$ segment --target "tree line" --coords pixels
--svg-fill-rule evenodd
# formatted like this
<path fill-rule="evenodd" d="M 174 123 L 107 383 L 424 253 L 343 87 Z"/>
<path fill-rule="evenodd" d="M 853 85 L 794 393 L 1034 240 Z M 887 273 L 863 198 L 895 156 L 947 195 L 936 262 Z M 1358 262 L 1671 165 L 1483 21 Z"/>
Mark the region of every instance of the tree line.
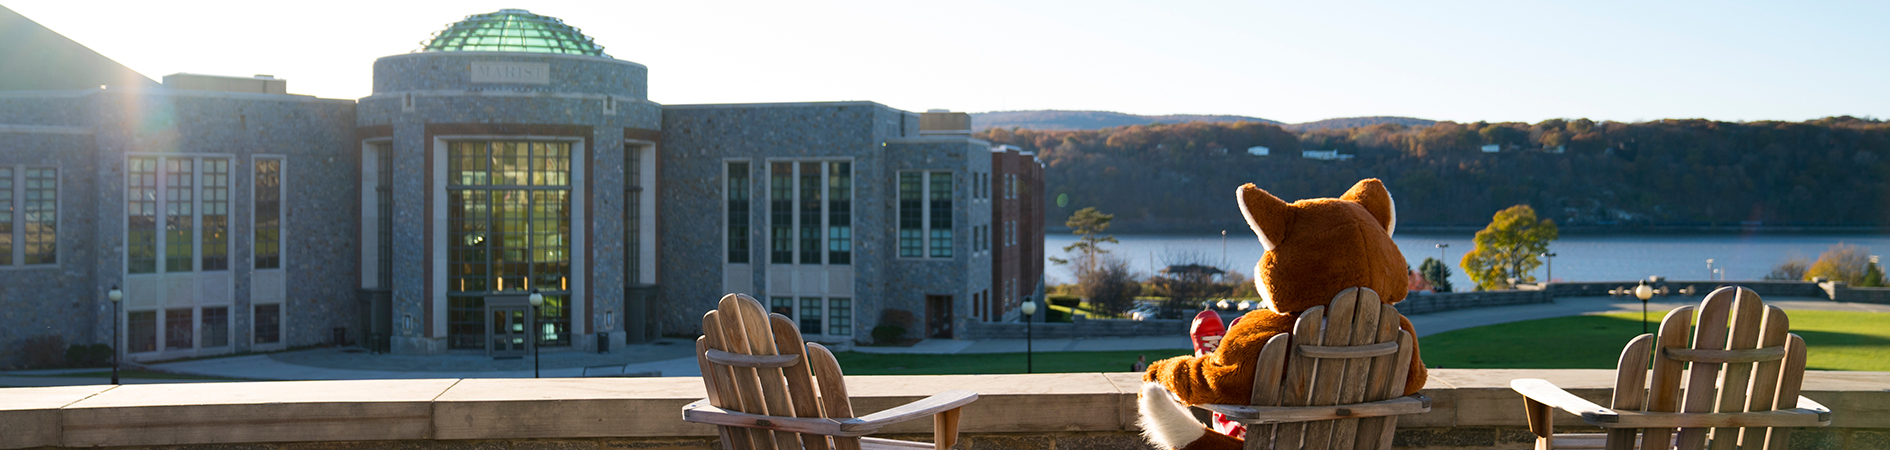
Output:
<path fill-rule="evenodd" d="M 1064 217 L 1087 206 L 1113 212 L 1118 231 L 1189 231 L 1239 228 L 1243 221 L 1231 198 L 1234 187 L 1250 181 L 1285 200 L 1336 196 L 1361 178 L 1381 178 L 1398 201 L 1400 226 L 1482 226 L 1497 211 L 1519 204 L 1532 206 L 1542 218 L 1577 227 L 1786 225 L 1790 226 L 1890 226 L 1890 164 L 1890 122 L 1844 116 L 1800 122 L 1722 122 L 1693 119 L 1629 123 L 1555 119 L 1534 123 L 1439 122 L 1428 126 L 1389 124 L 1297 132 L 1260 122 L 1197 122 L 1126 126 L 1096 130 L 986 129 L 976 137 L 1037 153 L 1046 166 L 1046 217 Z M 1336 150 L 1352 160 L 1320 160 L 1301 158 L 1300 150 Z M 1269 156 L 1249 156 L 1250 147 L 1267 147 Z"/>

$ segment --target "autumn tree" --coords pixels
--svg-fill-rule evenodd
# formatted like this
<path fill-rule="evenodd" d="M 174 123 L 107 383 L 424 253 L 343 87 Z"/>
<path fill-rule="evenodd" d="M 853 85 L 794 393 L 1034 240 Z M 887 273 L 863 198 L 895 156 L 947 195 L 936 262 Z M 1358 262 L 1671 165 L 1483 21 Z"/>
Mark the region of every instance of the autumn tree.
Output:
<path fill-rule="evenodd" d="M 1840 243 L 1831 247 L 1809 266 L 1802 276 L 1807 280 L 1820 277 L 1861 287 L 1881 285 L 1883 274 L 1868 254 L 1868 250 L 1858 246 Z"/>
<path fill-rule="evenodd" d="M 1465 254 L 1460 265 L 1481 290 L 1493 290 L 1508 288 L 1507 278 L 1516 278 L 1520 282 L 1532 282 L 1536 279 L 1530 273 L 1542 264 L 1537 257 L 1548 249 L 1549 243 L 1558 238 L 1559 232 L 1553 220 L 1545 219 L 1538 220 L 1535 211 L 1529 205 L 1516 205 L 1495 214 L 1491 223 L 1484 229 L 1476 233 L 1474 240 L 1475 249 Z"/>

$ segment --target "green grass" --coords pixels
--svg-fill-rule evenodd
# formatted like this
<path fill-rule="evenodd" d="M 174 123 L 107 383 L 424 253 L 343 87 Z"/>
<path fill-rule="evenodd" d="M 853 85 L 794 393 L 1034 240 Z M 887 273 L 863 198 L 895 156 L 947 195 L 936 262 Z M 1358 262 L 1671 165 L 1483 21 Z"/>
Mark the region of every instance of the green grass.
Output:
<path fill-rule="evenodd" d="M 120 370 L 120 379 L 159 379 L 182 380 L 250 381 L 248 380 L 209 376 L 176 374 L 138 370 Z M 112 373 L 109 369 L 91 372 L 80 372 L 60 374 L 28 375 L 12 375 L 23 377 L 61 378 L 95 378 L 108 379 Z"/>
<path fill-rule="evenodd" d="M 1025 374 L 1026 353 L 929 355 L 913 354 L 882 354 L 843 352 L 835 355 L 846 375 L 929 375 L 952 374 Z M 1069 373 L 1128 372 L 1139 355 L 1146 355 L 1148 362 L 1191 353 L 1185 349 L 1165 350 L 1086 352 L 1036 352 L 1031 356 L 1034 373 Z"/>
<path fill-rule="evenodd" d="M 1640 313 L 1612 313 L 1603 315 L 1576 316 L 1516 322 L 1450 331 L 1420 338 L 1421 356 L 1427 366 L 1449 368 L 1562 368 L 1615 369 L 1621 350 L 1629 340 L 1641 333 Z M 1890 371 L 1890 314 L 1859 312 L 1822 311 L 1790 311 L 1791 331 L 1805 339 L 1808 349 L 1807 368 L 1817 370 Z M 1659 314 L 1649 317 L 1649 328 L 1658 328 Z"/>

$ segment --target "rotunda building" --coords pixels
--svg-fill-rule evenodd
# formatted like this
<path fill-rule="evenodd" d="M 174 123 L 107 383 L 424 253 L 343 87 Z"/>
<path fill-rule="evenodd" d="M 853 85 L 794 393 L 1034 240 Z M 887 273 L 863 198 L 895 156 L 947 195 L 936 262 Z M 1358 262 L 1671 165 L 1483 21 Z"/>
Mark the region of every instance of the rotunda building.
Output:
<path fill-rule="evenodd" d="M 543 346 L 593 349 L 607 340 L 638 342 L 656 274 L 654 200 L 662 107 L 647 100 L 647 67 L 611 57 L 591 38 L 556 18 L 509 9 L 467 17 L 435 34 L 413 53 L 381 57 L 374 64 L 373 94 L 358 101 L 356 120 L 360 149 L 360 283 L 365 327 L 391 352 L 409 354 L 482 353 L 497 356 L 525 354 L 531 335 Z M 528 298 L 537 293 L 542 304 L 533 309 Z"/>

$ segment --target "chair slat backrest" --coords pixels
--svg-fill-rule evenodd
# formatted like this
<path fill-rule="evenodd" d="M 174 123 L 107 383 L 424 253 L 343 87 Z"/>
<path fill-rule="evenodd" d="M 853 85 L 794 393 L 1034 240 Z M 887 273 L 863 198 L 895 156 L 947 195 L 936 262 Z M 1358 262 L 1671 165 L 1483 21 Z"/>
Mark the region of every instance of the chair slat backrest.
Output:
<path fill-rule="evenodd" d="M 842 379 L 831 353 L 818 345 L 805 343 L 791 320 L 778 314 L 768 314 L 758 301 L 745 295 L 731 294 L 721 299 L 718 309 L 705 314 L 703 321 L 704 336 L 697 340 L 698 361 L 709 393 L 710 404 L 719 408 L 751 414 L 809 418 L 851 418 L 852 414 Z M 830 442 L 826 436 L 756 428 L 720 426 L 718 432 L 726 449 L 828 449 Z M 858 449 L 858 438 L 844 438 L 832 443 L 841 449 Z M 711 358 L 711 351 L 727 352 L 715 358 Z"/>
<path fill-rule="evenodd" d="M 1329 406 L 1381 401 L 1401 396 L 1412 355 L 1412 337 L 1399 328 L 1402 316 L 1370 289 L 1352 288 L 1341 293 L 1328 305 L 1310 309 L 1301 315 L 1290 338 L 1284 335 L 1272 337 L 1259 355 L 1252 406 Z M 1245 448 L 1378 450 L 1389 448 L 1397 419 L 1391 417 L 1351 418 L 1271 425 L 1248 425 Z"/>
<path fill-rule="evenodd" d="M 1696 307 L 1689 306 L 1673 309 L 1662 322 L 1659 335 L 1643 335 L 1631 341 L 1621 356 L 1612 408 L 1619 411 L 1710 413 L 1761 412 L 1795 407 L 1804 369 L 1802 340 L 1789 332 L 1789 319 L 1780 308 L 1764 305 L 1758 295 L 1747 288 L 1727 287 L 1713 291 Z M 1680 450 L 1784 449 L 1788 429 L 1683 427 L 1676 429 L 1639 429 L 1644 448 L 1666 448 L 1669 442 Z M 1636 429 L 1621 429 L 1608 433 L 1607 449 L 1630 450 L 1636 446 Z"/>

